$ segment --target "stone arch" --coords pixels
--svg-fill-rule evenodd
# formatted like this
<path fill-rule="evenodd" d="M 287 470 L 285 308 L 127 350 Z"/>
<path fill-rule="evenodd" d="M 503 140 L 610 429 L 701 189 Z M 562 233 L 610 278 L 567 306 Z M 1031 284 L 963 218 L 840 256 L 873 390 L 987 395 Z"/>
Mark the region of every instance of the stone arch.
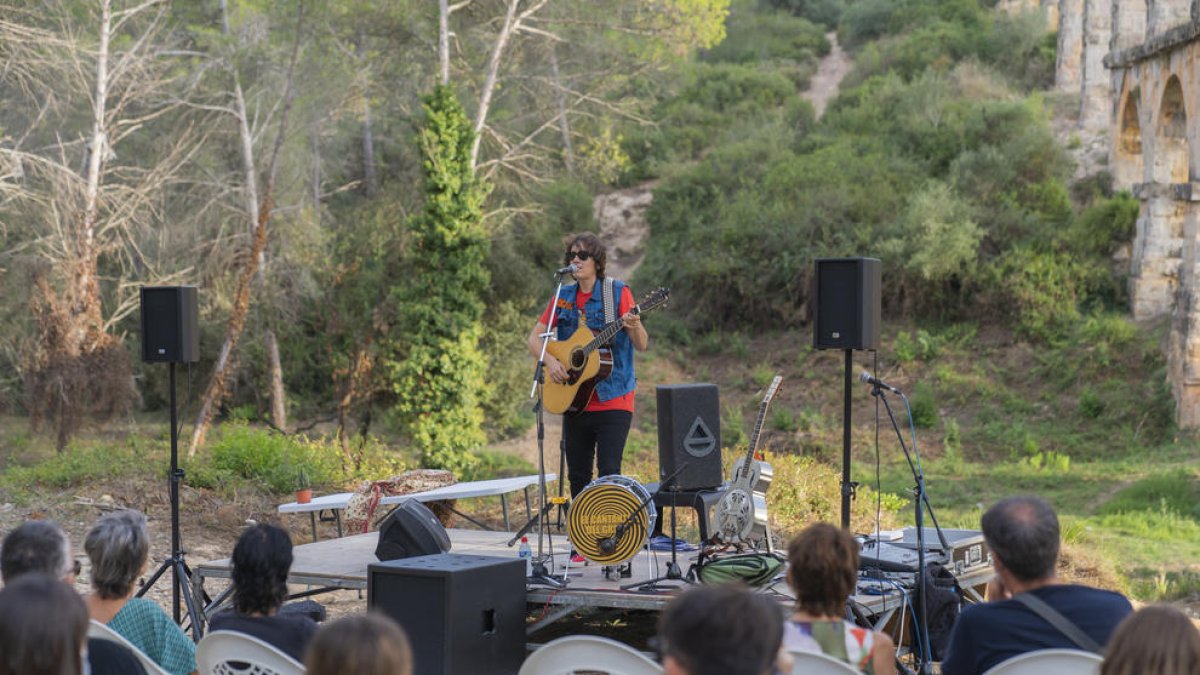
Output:
<path fill-rule="evenodd" d="M 1145 181 L 1144 172 L 1142 132 L 1139 116 L 1139 103 L 1140 89 L 1135 87 L 1124 95 L 1124 100 L 1119 109 L 1117 124 L 1118 131 L 1115 146 L 1113 167 L 1114 179 L 1119 187 L 1128 187 Z"/>
<path fill-rule="evenodd" d="M 1152 168 L 1154 182 L 1166 184 L 1189 182 L 1187 126 L 1187 115 L 1182 87 L 1178 76 L 1170 75 L 1164 88 L 1155 125 L 1155 144 Z"/>

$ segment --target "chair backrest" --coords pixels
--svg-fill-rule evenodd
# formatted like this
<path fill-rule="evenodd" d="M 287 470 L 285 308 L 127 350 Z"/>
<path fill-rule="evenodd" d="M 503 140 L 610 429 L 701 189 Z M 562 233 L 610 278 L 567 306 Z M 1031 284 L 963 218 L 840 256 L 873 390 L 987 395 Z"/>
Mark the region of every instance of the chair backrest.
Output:
<path fill-rule="evenodd" d="M 198 644 L 196 653 L 198 668 L 201 675 L 304 675 L 305 669 L 303 665 L 275 647 L 259 639 L 240 632 L 219 630 L 211 632 L 204 636 Z M 233 663 L 246 665 L 246 667 L 232 667 Z"/>
<path fill-rule="evenodd" d="M 793 660 L 792 675 L 861 675 L 860 671 L 842 661 L 821 653 L 801 651 L 791 651 L 789 653 Z"/>
<path fill-rule="evenodd" d="M 94 620 L 90 620 L 88 631 L 88 637 L 117 643 L 130 650 L 142 665 L 148 675 L 167 675 L 169 674 L 147 655 L 115 631 L 103 623 Z"/>
<path fill-rule="evenodd" d="M 544 645 L 527 657 L 519 671 L 519 675 L 566 675 L 580 671 L 592 673 L 598 672 L 613 675 L 661 675 L 664 671 L 659 665 L 636 650 L 622 643 L 607 638 L 585 635 L 574 635 L 556 639 Z"/>
<path fill-rule="evenodd" d="M 1044 649 L 1030 652 L 1013 657 L 986 671 L 985 675 L 1098 675 L 1103 660 L 1101 656 L 1090 652 L 1073 649 Z"/>

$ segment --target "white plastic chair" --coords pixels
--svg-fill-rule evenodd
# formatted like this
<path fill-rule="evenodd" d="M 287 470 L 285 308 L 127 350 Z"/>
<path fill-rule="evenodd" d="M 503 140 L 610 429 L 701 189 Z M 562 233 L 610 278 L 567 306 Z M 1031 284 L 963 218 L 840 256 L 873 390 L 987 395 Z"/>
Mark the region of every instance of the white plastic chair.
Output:
<path fill-rule="evenodd" d="M 611 675 L 661 675 L 664 671 L 657 663 L 627 645 L 607 638 L 585 635 L 574 635 L 556 639 L 546 644 L 527 657 L 519 671 L 519 675 L 567 675 L 581 671 L 607 673 Z"/>
<path fill-rule="evenodd" d="M 801 651 L 790 651 L 789 653 L 793 661 L 792 675 L 861 675 L 860 671 L 842 661 L 821 653 Z"/>
<path fill-rule="evenodd" d="M 115 631 L 106 625 L 95 620 L 89 620 L 88 637 L 116 643 L 130 650 L 142 665 L 148 675 L 170 675 L 147 655 Z"/>
<path fill-rule="evenodd" d="M 1044 649 L 1030 652 L 1013 657 L 995 666 L 984 673 L 984 675 L 1098 675 L 1103 658 L 1091 652 L 1073 649 Z"/>
<path fill-rule="evenodd" d="M 240 632 L 219 630 L 211 632 L 204 636 L 198 644 L 196 653 L 198 668 L 201 675 L 304 675 L 305 667 L 277 648 L 259 639 Z M 248 668 L 233 668 L 230 663 L 248 664 Z"/>

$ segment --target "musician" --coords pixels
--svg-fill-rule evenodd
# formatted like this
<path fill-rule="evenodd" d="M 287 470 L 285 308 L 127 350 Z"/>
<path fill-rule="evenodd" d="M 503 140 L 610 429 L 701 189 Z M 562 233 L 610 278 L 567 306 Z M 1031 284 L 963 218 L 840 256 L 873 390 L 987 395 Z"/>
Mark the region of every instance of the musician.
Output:
<path fill-rule="evenodd" d="M 593 457 L 600 477 L 620 473 L 624 446 L 631 425 L 636 384 L 634 369 L 634 350 L 645 351 L 648 346 L 649 338 L 639 316 L 631 311 L 635 305 L 629 285 L 614 279 L 613 300 L 625 329 L 616 334 L 611 345 L 613 364 L 611 374 L 597 385 L 583 412 L 564 416 L 563 427 L 571 495 L 576 497 L 592 479 Z M 607 259 L 605 246 L 595 234 L 585 232 L 567 238 L 565 264 L 575 266 L 574 284 L 564 286 L 556 308 L 547 307 L 534 327 L 527 340 L 528 349 L 535 358 L 541 354 L 542 336 L 549 326 L 555 327 L 558 340 L 567 340 L 578 327 L 580 312 L 585 317 L 586 325 L 596 333 L 604 327 L 605 320 L 602 290 Z M 545 355 L 545 376 L 555 383 L 567 382 L 567 367 L 547 351 Z"/>

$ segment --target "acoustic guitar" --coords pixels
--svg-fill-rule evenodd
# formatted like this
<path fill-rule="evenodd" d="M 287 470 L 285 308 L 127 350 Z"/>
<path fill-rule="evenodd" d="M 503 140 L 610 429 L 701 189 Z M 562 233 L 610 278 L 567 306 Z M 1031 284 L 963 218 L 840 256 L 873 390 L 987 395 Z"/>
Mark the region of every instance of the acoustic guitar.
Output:
<path fill-rule="evenodd" d="M 760 484 L 763 478 L 763 463 L 753 459 L 758 446 L 767 410 L 772 400 L 777 393 L 783 378 L 778 374 L 772 381 L 760 405 L 752 436 L 745 456 L 740 458 L 734 467 L 730 485 L 718 505 L 715 514 L 716 530 L 723 541 L 728 543 L 749 542 L 757 521 L 761 521 L 765 529 L 766 523 L 765 493 L 766 486 Z"/>
<path fill-rule="evenodd" d="M 611 350 L 605 347 L 624 327 L 623 321 L 619 318 L 607 324 L 597 333 L 586 326 L 585 319 L 581 313 L 577 330 L 566 340 L 549 342 L 546 348 L 549 353 L 562 363 L 568 374 L 567 381 L 560 384 L 547 380 L 544 385 L 543 402 L 545 410 L 555 414 L 570 414 L 581 412 L 586 406 L 596 386 L 611 373 L 613 363 Z M 660 287 L 643 298 L 631 311 L 639 315 L 662 306 L 669 300 L 669 289 Z"/>

